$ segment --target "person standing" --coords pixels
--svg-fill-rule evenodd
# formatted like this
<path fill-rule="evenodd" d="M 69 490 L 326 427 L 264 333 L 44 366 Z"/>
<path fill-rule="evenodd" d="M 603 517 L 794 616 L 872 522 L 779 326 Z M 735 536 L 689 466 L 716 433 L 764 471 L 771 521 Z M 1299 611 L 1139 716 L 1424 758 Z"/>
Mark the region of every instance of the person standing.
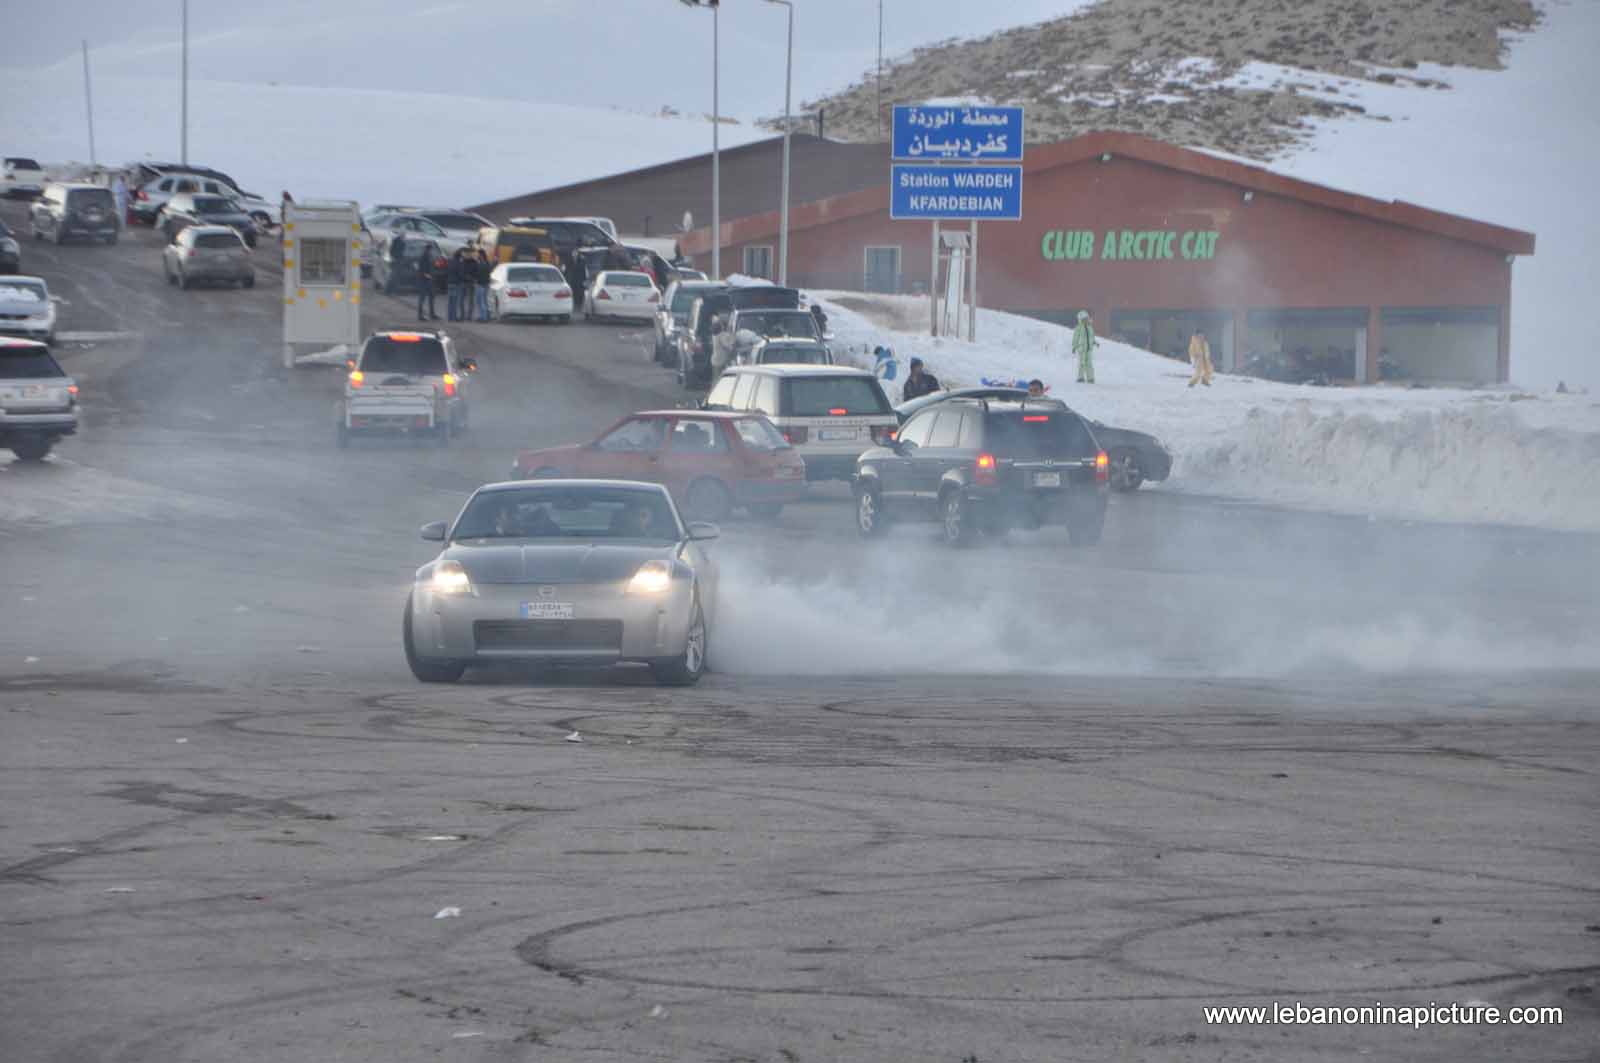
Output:
<path fill-rule="evenodd" d="M 475 316 L 477 289 L 479 282 L 479 261 L 471 249 L 462 252 L 462 300 L 460 310 L 460 320 L 470 322 Z"/>
<path fill-rule="evenodd" d="M 435 305 L 435 263 L 429 248 L 425 247 L 417 262 L 417 289 L 418 295 L 417 308 L 418 320 L 438 320 Z"/>
<path fill-rule="evenodd" d="M 458 248 L 449 259 L 446 272 L 447 294 L 447 320 L 452 322 L 460 319 L 462 287 L 464 279 L 463 251 Z"/>
<path fill-rule="evenodd" d="M 587 290 L 587 263 L 580 250 L 575 248 L 572 253 L 568 269 L 568 282 L 572 292 L 573 305 L 576 309 L 581 306 Z"/>
<path fill-rule="evenodd" d="M 902 401 L 908 401 L 937 391 L 940 387 L 937 377 L 925 371 L 923 360 L 914 356 L 909 363 L 909 372 L 902 389 Z"/>
<path fill-rule="evenodd" d="M 1094 384 L 1093 352 L 1097 345 L 1091 317 L 1087 311 L 1081 309 L 1077 315 L 1077 324 L 1072 335 L 1072 352 L 1078 356 L 1078 369 L 1077 382 Z"/>
<path fill-rule="evenodd" d="M 478 321 L 487 323 L 490 319 L 488 296 L 493 268 L 485 250 L 481 247 L 477 251 L 478 261 L 478 278 L 477 301 Z"/>
<path fill-rule="evenodd" d="M 1194 370 L 1188 385 L 1191 389 L 1197 382 L 1209 387 L 1212 383 L 1213 367 L 1208 339 L 1198 327 L 1193 333 L 1188 346 L 1188 355 Z"/>

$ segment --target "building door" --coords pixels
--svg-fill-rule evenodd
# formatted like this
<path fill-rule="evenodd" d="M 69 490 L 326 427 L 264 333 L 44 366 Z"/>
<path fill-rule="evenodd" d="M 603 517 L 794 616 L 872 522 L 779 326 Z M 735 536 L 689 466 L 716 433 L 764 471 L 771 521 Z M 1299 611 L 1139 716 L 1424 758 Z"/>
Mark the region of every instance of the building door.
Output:
<path fill-rule="evenodd" d="M 743 248 L 743 272 L 747 276 L 769 280 L 773 279 L 773 248 L 769 245 L 756 245 Z"/>
<path fill-rule="evenodd" d="M 864 289 L 868 292 L 895 294 L 899 292 L 901 250 L 899 246 L 870 246 L 865 249 L 865 262 Z"/>

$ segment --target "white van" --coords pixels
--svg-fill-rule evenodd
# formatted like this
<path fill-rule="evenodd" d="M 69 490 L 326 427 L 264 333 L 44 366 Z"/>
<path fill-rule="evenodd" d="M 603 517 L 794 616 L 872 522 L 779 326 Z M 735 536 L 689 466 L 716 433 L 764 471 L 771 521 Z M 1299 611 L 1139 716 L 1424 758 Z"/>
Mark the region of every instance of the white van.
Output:
<path fill-rule="evenodd" d="M 805 461 L 808 480 L 850 480 L 855 473 L 857 456 L 876 445 L 888 445 L 899 422 L 877 377 L 869 370 L 837 365 L 775 364 L 731 367 L 712 388 L 703 406 L 708 409 L 763 412 Z"/>

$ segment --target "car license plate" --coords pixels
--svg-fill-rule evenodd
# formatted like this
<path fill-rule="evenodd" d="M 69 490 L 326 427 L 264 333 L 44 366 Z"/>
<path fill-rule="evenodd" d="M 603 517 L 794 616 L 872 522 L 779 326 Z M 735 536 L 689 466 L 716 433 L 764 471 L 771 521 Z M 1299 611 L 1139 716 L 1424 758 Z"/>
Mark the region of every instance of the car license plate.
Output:
<path fill-rule="evenodd" d="M 824 429 L 819 431 L 818 438 L 824 441 L 849 440 L 859 438 L 859 429 Z"/>
<path fill-rule="evenodd" d="M 1042 472 L 1034 474 L 1033 481 L 1035 487 L 1049 487 L 1053 488 L 1061 486 L 1061 474 L 1058 472 Z"/>
<path fill-rule="evenodd" d="M 29 386 L 23 386 L 20 391 L 20 397 L 25 398 L 35 398 L 43 395 L 44 391 L 42 386 L 31 385 Z"/>
<path fill-rule="evenodd" d="M 524 602 L 521 606 L 521 614 L 524 619 L 551 620 L 569 620 L 574 618 L 574 603 L 540 601 L 538 602 Z"/>

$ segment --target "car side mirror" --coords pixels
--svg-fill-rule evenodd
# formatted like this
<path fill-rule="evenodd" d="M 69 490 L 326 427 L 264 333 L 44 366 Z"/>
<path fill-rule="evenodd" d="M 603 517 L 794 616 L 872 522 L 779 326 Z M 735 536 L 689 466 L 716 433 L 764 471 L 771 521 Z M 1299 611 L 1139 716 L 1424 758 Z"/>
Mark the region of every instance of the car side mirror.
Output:
<path fill-rule="evenodd" d="M 709 522 L 691 522 L 688 527 L 690 541 L 708 541 L 717 539 L 720 535 L 720 529 L 717 524 Z"/>
<path fill-rule="evenodd" d="M 446 521 L 435 521 L 421 527 L 420 536 L 422 540 L 427 541 L 441 542 L 445 539 L 447 528 Z"/>

